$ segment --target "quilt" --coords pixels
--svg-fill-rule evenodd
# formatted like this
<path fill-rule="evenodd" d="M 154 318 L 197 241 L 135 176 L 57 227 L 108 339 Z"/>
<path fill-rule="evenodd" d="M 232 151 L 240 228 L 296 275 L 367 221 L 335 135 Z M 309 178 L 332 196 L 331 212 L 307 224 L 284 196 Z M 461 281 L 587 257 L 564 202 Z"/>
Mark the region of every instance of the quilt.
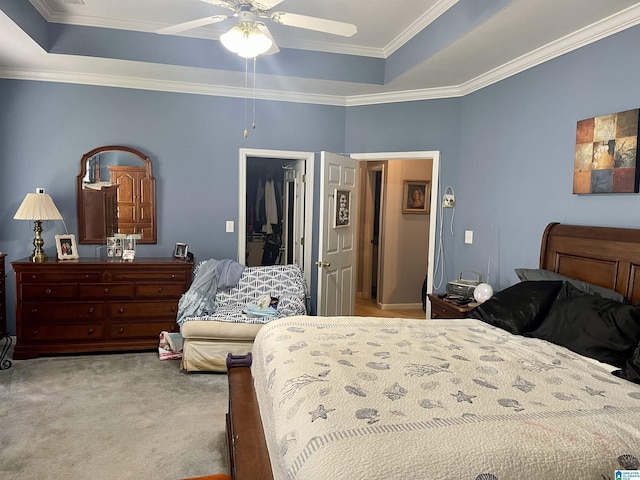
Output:
<path fill-rule="evenodd" d="M 252 372 L 275 479 L 440 479 L 500 480 L 521 479 L 614 479 L 616 470 L 640 469 L 640 386 L 611 375 L 613 368 L 542 340 L 517 336 L 474 319 L 456 320 L 418 320 L 353 317 L 303 317 L 279 319 L 262 327 L 254 343 Z"/>

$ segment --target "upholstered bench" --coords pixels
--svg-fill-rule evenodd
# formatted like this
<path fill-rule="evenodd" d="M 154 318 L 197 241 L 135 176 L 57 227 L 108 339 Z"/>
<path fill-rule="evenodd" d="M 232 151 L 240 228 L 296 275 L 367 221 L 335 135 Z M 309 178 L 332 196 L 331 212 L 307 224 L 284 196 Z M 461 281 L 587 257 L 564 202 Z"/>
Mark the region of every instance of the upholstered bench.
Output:
<path fill-rule="evenodd" d="M 181 367 L 187 371 L 226 371 L 226 358 L 228 353 L 245 354 L 251 350 L 256 334 L 264 324 L 274 319 L 307 314 L 306 301 L 307 289 L 302 271 L 298 265 L 273 266 L 246 267 L 243 272 L 237 285 L 229 290 L 217 292 L 215 301 L 216 307 L 215 312 L 211 315 L 199 317 L 186 317 L 181 326 L 181 333 L 184 339 L 184 346 Z M 255 317 L 242 313 L 247 303 L 256 303 L 264 294 L 279 299 L 276 310 L 277 314 L 274 318 Z M 195 276 L 202 263 L 194 271 Z"/>

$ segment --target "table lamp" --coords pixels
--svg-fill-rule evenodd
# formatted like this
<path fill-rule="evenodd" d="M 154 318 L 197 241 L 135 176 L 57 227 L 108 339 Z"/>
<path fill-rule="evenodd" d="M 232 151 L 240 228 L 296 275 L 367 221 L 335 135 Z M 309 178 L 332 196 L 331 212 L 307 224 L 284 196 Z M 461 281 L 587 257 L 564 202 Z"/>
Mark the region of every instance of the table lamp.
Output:
<path fill-rule="evenodd" d="M 36 236 L 33 241 L 34 249 L 33 254 L 28 258 L 32 262 L 43 262 L 47 260 L 47 257 L 43 250 L 44 241 L 41 235 L 42 231 L 42 226 L 41 224 L 43 220 L 61 220 L 63 218 L 49 195 L 45 193 L 44 188 L 37 188 L 35 193 L 28 193 L 14 216 L 14 219 L 21 220 L 30 220 L 35 221 L 34 231 Z"/>

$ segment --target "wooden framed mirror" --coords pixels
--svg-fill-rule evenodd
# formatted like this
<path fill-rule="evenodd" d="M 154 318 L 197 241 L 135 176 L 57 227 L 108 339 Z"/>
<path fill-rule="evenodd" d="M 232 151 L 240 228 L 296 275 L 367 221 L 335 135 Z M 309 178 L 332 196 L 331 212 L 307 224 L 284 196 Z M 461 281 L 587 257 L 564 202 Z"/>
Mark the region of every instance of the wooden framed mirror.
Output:
<path fill-rule="evenodd" d="M 78 242 L 82 244 L 105 244 L 107 236 L 112 236 L 116 233 L 141 235 L 138 243 L 157 243 L 156 199 L 155 184 L 150 158 L 135 149 L 123 146 L 103 146 L 94 149 L 82 156 L 77 184 Z"/>

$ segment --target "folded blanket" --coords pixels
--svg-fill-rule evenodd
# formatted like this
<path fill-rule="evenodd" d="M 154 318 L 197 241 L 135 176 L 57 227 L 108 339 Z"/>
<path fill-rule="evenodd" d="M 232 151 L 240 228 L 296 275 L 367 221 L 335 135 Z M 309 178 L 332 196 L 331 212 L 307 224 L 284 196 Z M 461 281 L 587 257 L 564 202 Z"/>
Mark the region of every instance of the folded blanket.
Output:
<path fill-rule="evenodd" d="M 262 306 L 252 303 L 247 303 L 243 310 L 245 314 L 257 317 L 261 317 L 276 318 L 278 314 L 276 310 L 270 306 L 266 305 L 267 306 Z"/>

